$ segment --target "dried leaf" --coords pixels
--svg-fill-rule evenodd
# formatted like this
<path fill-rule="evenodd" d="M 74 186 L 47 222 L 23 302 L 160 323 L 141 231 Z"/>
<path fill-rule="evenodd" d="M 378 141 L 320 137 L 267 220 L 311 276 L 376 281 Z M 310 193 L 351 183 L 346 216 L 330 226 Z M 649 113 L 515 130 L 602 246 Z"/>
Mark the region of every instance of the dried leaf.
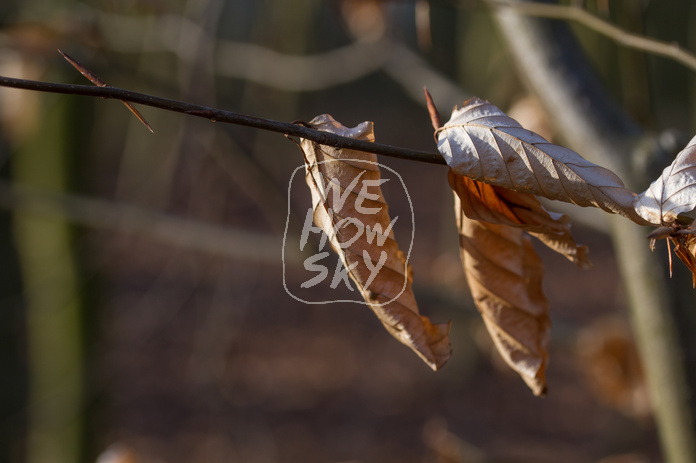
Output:
<path fill-rule="evenodd" d="M 692 284 L 693 288 L 696 288 L 696 237 L 692 234 L 681 234 L 677 233 L 670 237 L 671 242 L 675 245 L 675 253 L 679 258 L 687 267 L 692 273 Z"/>
<path fill-rule="evenodd" d="M 696 235 L 696 230 L 693 225 L 689 226 L 683 225 L 676 221 L 666 226 L 659 227 L 647 236 L 650 240 L 650 249 L 655 250 L 655 241 L 658 239 L 667 239 L 668 249 L 670 278 L 672 275 L 672 266 L 671 245 L 674 245 L 674 251 L 677 256 L 687 267 L 692 273 L 692 286 L 696 289 Z"/>
<path fill-rule="evenodd" d="M 566 215 L 554 213 L 547 211 L 536 197 L 527 193 L 520 193 L 500 187 L 476 181 L 457 174 L 450 170 L 448 178 L 450 185 L 457 195 L 460 201 L 462 213 L 470 219 L 521 228 L 536 237 L 551 249 L 561 254 L 581 268 L 591 268 L 591 263 L 587 255 L 587 247 L 578 245 L 573 238 L 570 229 L 569 219 Z"/>
<path fill-rule="evenodd" d="M 379 186 L 382 182 L 376 155 L 352 150 L 340 150 L 303 139 L 301 145 L 305 154 L 306 180 L 312 194 L 314 223 L 325 232 L 334 251 L 338 254 L 364 299 L 390 333 L 401 342 L 411 348 L 433 369 L 440 369 L 449 358 L 451 351 L 448 335 L 449 324 L 431 324 L 428 318 L 420 315 L 411 286 L 411 272 L 404 255 L 395 240 L 387 205 Z M 321 115 L 308 124 L 313 128 L 349 137 L 374 141 L 372 123 L 365 122 L 350 130 L 328 115 Z M 367 229 L 378 232 L 370 235 Z"/>
<path fill-rule="evenodd" d="M 636 211 L 642 218 L 655 225 L 669 224 L 677 220 L 677 216 L 681 213 L 688 212 L 696 208 L 696 138 L 695 136 L 677 156 L 671 165 L 665 168 L 661 176 L 651 184 L 649 188 L 635 198 L 634 206 Z"/>
<path fill-rule="evenodd" d="M 527 130 L 492 104 L 477 98 L 470 98 L 461 109 L 454 108 L 450 121 L 437 131 L 438 149 L 455 173 L 476 180 L 523 193 L 527 193 L 584 206 L 598 207 L 608 212 L 621 214 L 640 224 L 645 224 L 644 220 L 637 215 L 633 207 L 634 193 L 625 188 L 619 177 L 609 170 L 591 163 L 572 150 L 550 143 L 532 131 Z"/>
<path fill-rule="evenodd" d="M 658 227 L 646 236 L 650 239 L 650 249 L 655 250 L 656 239 L 667 239 L 670 277 L 672 276 L 672 267 L 671 244 L 673 244 L 675 253 L 692 273 L 692 283 L 694 288 L 696 288 L 696 235 L 696 224 L 692 223 L 688 225 L 688 217 L 681 217 L 677 216 L 674 221 L 665 223 L 665 225 Z"/>
<path fill-rule="evenodd" d="M 459 196 L 455 194 L 455 210 L 459 233 L 461 255 L 467 280 L 476 305 L 498 350 L 506 362 L 518 373 L 537 396 L 544 396 L 546 391 L 545 370 L 548 358 L 547 348 L 549 340 L 550 324 L 547 301 L 542 290 L 543 265 L 533 248 L 530 238 L 520 228 L 470 219 L 463 214 Z"/>

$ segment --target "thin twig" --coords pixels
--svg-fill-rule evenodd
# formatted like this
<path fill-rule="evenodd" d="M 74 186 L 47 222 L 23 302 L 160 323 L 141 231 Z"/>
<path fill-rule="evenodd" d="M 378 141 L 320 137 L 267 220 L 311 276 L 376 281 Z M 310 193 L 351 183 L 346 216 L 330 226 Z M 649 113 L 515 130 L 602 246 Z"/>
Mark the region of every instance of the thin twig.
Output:
<path fill-rule="evenodd" d="M 696 72 L 696 56 L 680 47 L 676 42 L 671 43 L 665 42 L 628 32 L 592 14 L 578 6 L 549 4 L 530 2 L 510 3 L 504 0 L 485 0 L 497 8 L 512 8 L 522 15 L 571 21 L 575 21 L 605 36 L 626 47 L 669 58 L 680 63 Z"/>
<path fill-rule="evenodd" d="M 309 128 L 298 124 L 282 122 L 233 112 L 130 91 L 111 86 L 102 87 L 34 81 L 0 76 L 0 86 L 46 92 L 97 97 L 122 100 L 204 118 L 215 121 L 235 124 L 307 139 L 325 145 L 341 149 L 352 149 L 392 157 L 427 163 L 445 165 L 445 161 L 440 154 L 398 147 L 349 138 Z"/>

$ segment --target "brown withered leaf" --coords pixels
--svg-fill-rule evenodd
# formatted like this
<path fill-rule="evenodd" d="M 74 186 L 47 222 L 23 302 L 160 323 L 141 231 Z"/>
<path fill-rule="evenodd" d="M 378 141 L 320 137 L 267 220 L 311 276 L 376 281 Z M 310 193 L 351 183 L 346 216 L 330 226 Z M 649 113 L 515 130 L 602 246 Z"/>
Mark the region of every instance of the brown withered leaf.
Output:
<path fill-rule="evenodd" d="M 449 323 L 432 324 L 427 317 L 420 315 L 411 286 L 411 270 L 395 239 L 386 201 L 379 185 L 385 181 L 381 177 L 376 155 L 352 150 L 340 150 L 303 139 L 301 143 L 306 162 L 306 181 L 312 193 L 314 223 L 326 233 L 331 246 L 338 255 L 365 301 L 390 333 L 401 342 L 411 348 L 432 368 L 436 370 L 443 366 L 450 356 Z M 352 129 L 346 128 L 327 114 L 315 118 L 308 125 L 313 128 L 349 137 L 374 141 L 372 123 L 365 122 Z"/>
<path fill-rule="evenodd" d="M 587 161 L 574 151 L 551 143 L 532 131 L 525 129 L 516 121 L 488 102 L 474 97 L 467 100 L 462 108 L 455 108 L 449 121 L 436 131 L 439 151 L 456 174 L 500 187 L 584 206 L 598 207 L 608 212 L 620 214 L 640 224 L 646 224 L 645 220 L 637 214 L 633 207 L 635 193 L 625 188 L 619 177 L 611 171 Z"/>
<path fill-rule="evenodd" d="M 675 245 L 675 253 L 679 258 L 687 267 L 692 273 L 692 286 L 696 289 L 696 237 L 692 234 L 681 234 L 677 233 L 670 237 L 671 242 Z"/>
<path fill-rule="evenodd" d="M 520 228 L 537 238 L 551 249 L 559 253 L 580 267 L 586 269 L 592 266 L 587 254 L 587 247 L 576 243 L 570 231 L 569 218 L 565 215 L 547 211 L 536 197 L 530 194 L 517 192 L 500 187 L 476 181 L 457 174 L 450 170 L 448 176 L 450 185 L 460 200 L 461 212 L 470 219 Z"/>
<path fill-rule="evenodd" d="M 696 227 L 693 223 L 690 225 L 684 223 L 680 220 L 676 220 L 668 224 L 657 228 L 647 236 L 650 240 L 650 248 L 654 251 L 656 239 L 666 239 L 668 244 L 669 265 L 670 275 L 672 277 L 672 266 L 671 245 L 674 245 L 674 251 L 677 256 L 687 267 L 692 273 L 692 286 L 696 289 Z"/>
<path fill-rule="evenodd" d="M 504 360 L 517 372 L 538 397 L 546 394 L 545 370 L 548 358 L 547 348 L 550 335 L 550 320 L 548 314 L 548 303 L 542 291 L 543 264 L 534 250 L 530 239 L 521 228 L 471 219 L 463 214 L 459 196 L 455 193 L 455 211 L 459 234 L 461 256 L 467 280 L 476 305 L 497 348 Z"/>

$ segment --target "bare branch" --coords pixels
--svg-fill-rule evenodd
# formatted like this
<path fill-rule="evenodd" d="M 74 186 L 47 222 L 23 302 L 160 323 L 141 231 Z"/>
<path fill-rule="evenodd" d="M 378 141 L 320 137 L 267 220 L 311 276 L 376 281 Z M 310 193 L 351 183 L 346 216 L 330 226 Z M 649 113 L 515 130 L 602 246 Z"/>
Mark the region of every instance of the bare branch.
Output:
<path fill-rule="evenodd" d="M 397 147 L 344 137 L 312 129 L 303 125 L 272 120 L 194 104 L 154 96 L 130 91 L 111 86 L 102 87 L 34 81 L 0 76 L 0 86 L 55 93 L 89 96 L 111 99 L 118 99 L 208 119 L 214 122 L 224 122 L 303 138 L 340 149 L 352 149 L 398 158 L 427 163 L 445 165 L 445 161 L 439 154 Z"/>
<path fill-rule="evenodd" d="M 497 8 L 513 8 L 516 12 L 528 16 L 574 21 L 605 36 L 626 47 L 669 58 L 680 63 L 696 72 L 696 56 L 680 47 L 677 43 L 664 42 L 628 32 L 600 18 L 577 6 L 528 2 L 510 3 L 505 0 L 486 0 Z"/>

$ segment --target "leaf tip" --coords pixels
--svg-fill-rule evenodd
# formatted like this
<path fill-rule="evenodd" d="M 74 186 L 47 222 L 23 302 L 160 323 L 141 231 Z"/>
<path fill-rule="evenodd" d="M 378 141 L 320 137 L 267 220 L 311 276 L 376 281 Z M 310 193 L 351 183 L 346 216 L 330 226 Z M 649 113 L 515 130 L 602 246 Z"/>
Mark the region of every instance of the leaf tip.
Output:
<path fill-rule="evenodd" d="M 452 322 L 440 323 L 432 324 L 427 317 L 421 316 L 428 338 L 427 343 L 428 343 L 429 357 L 425 362 L 435 371 L 440 370 L 447 362 L 451 356 L 452 351 L 449 336 Z"/>
<path fill-rule="evenodd" d="M 546 397 L 548 390 L 547 386 L 545 384 L 541 390 L 540 390 L 538 394 L 535 394 L 537 397 L 544 398 Z"/>
<path fill-rule="evenodd" d="M 545 377 L 545 364 L 540 370 L 534 377 L 530 377 L 522 375 L 522 378 L 532 392 L 535 397 L 545 398 L 547 396 L 548 390 Z"/>
<path fill-rule="evenodd" d="M 577 248 L 577 256 L 576 265 L 580 268 L 584 270 L 588 270 L 593 268 L 593 264 L 588 256 L 589 250 L 588 246 L 584 245 L 578 245 Z"/>

